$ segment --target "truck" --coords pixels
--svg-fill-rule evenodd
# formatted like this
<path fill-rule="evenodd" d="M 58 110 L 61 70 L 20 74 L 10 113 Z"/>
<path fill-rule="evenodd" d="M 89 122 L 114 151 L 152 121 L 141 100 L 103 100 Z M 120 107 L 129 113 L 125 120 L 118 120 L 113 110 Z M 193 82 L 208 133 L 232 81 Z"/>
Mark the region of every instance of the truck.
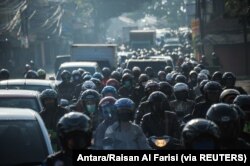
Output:
<path fill-rule="evenodd" d="M 131 30 L 129 35 L 130 45 L 131 48 L 136 50 L 137 49 L 145 49 L 143 48 L 149 49 L 155 46 L 156 40 L 156 31 L 154 30 Z"/>
<path fill-rule="evenodd" d="M 70 51 L 71 57 L 71 61 L 78 61 L 93 62 L 97 62 L 100 68 L 107 67 L 109 67 L 113 69 L 117 67 L 117 45 L 115 44 L 72 44 L 71 47 Z"/>

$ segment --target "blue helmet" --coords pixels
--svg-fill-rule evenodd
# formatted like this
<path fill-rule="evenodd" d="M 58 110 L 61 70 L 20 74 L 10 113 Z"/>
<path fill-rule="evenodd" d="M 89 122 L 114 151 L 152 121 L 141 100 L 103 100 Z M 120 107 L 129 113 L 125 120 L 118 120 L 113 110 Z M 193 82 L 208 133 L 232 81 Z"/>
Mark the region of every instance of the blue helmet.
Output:
<path fill-rule="evenodd" d="M 99 72 L 95 72 L 93 75 L 93 77 L 98 79 L 101 80 L 105 77 Z"/>
<path fill-rule="evenodd" d="M 110 94 L 114 97 L 117 96 L 117 91 L 115 87 L 111 86 L 105 86 L 101 92 L 102 95 L 105 96 L 108 94 Z"/>
<path fill-rule="evenodd" d="M 133 101 L 131 99 L 127 98 L 122 98 L 118 99 L 115 103 L 115 106 L 117 110 L 122 110 L 122 109 L 126 110 L 130 110 L 133 111 L 135 107 L 135 105 Z"/>

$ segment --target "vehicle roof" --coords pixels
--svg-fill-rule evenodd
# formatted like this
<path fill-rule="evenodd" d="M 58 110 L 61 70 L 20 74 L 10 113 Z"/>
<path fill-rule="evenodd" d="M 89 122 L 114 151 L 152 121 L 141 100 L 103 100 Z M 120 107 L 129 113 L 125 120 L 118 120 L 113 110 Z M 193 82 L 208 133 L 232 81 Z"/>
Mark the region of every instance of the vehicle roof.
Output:
<path fill-rule="evenodd" d="M 154 30 L 132 30 L 129 32 L 134 33 L 139 33 L 152 32 L 157 32 Z"/>
<path fill-rule="evenodd" d="M 36 120 L 37 113 L 31 109 L 25 108 L 10 108 L 0 107 L 0 120 Z"/>
<path fill-rule="evenodd" d="M 7 90 L 3 89 L 3 91 L 1 88 L 0 93 L 0 97 L 32 97 L 36 96 L 40 94 L 38 91 L 28 90 L 21 90 L 13 89 Z"/>
<path fill-rule="evenodd" d="M 90 66 L 97 66 L 98 65 L 97 62 L 66 62 L 62 64 L 61 63 L 60 68 L 75 67 L 85 67 L 83 66 L 87 67 L 86 66 L 92 67 Z"/>
<path fill-rule="evenodd" d="M 10 79 L 8 80 L 0 81 L 0 85 L 41 85 L 46 86 L 51 85 L 54 83 L 50 80 L 46 80 L 34 79 Z"/>
<path fill-rule="evenodd" d="M 73 44 L 70 46 L 75 47 L 80 47 L 84 46 L 91 47 L 115 47 L 118 45 L 116 44 Z"/>
<path fill-rule="evenodd" d="M 166 60 L 164 59 L 153 59 L 147 58 L 149 59 L 130 59 L 126 62 L 151 62 L 149 61 L 158 62 L 156 61 L 166 62 Z"/>

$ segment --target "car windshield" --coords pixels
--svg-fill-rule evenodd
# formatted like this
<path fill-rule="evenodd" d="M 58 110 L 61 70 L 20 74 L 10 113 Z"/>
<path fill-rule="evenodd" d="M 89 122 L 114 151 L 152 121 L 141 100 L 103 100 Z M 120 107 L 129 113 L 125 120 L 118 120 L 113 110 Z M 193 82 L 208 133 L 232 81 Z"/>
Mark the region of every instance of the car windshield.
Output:
<path fill-rule="evenodd" d="M 133 70 L 131 69 L 135 66 L 138 66 L 141 70 L 145 70 L 146 67 L 152 67 L 154 71 L 157 71 L 164 70 L 165 66 L 166 68 L 167 63 L 164 61 L 131 61 L 129 62 L 128 63 L 127 68 L 131 70 Z"/>
<path fill-rule="evenodd" d="M 29 108 L 34 110 L 39 113 L 41 111 L 37 100 L 35 98 L 13 97 L 9 98 L 11 97 L 0 97 L 0 107 L 4 107 L 19 108 Z"/>
<path fill-rule="evenodd" d="M 37 85 L 9 85 L 8 84 L 7 89 L 21 89 L 30 90 L 34 90 L 40 92 L 41 92 L 46 89 L 52 89 L 52 87 L 51 86 Z"/>
<path fill-rule="evenodd" d="M 45 159 L 48 154 L 48 151 L 46 147 L 45 141 L 42 134 L 41 129 L 39 126 L 38 122 L 34 120 L 0 120 L 0 150 L 1 158 L 0 165 L 10 165 L 24 163 L 41 162 Z"/>

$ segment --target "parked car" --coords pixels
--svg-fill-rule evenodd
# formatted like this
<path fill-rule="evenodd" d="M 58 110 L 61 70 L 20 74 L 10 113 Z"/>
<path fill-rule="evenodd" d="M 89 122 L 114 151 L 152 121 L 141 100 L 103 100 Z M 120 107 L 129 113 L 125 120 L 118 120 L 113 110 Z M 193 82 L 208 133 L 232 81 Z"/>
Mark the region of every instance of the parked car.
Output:
<path fill-rule="evenodd" d="M 39 114 L 34 111 L 30 109 L 12 108 L 2 108 L 1 106 L 0 111 L 0 152 L 1 156 L 0 165 L 40 165 L 45 158 L 49 155 L 53 153 L 51 144 L 48 133 L 44 124 Z"/>
<path fill-rule="evenodd" d="M 29 108 L 34 110 L 39 113 L 40 112 L 42 111 L 42 105 L 40 99 L 40 93 L 36 91 L 28 90 L 0 90 L 0 107 L 4 107 L 21 108 Z"/>
<path fill-rule="evenodd" d="M 10 79 L 8 80 L 0 81 L 0 89 L 18 89 L 33 90 L 41 92 L 46 89 L 55 89 L 55 87 L 54 82 L 50 80 L 26 79 Z"/>
<path fill-rule="evenodd" d="M 54 71 L 57 72 L 61 64 L 65 62 L 69 62 L 71 60 L 71 56 L 69 55 L 60 55 L 56 56 L 56 58 L 54 67 Z"/>
<path fill-rule="evenodd" d="M 58 71 L 57 70 L 56 79 L 57 81 L 61 81 L 61 77 L 60 75 L 62 71 L 67 70 L 70 72 L 73 72 L 71 71 L 76 70 L 80 68 L 84 69 L 86 71 L 91 72 L 89 73 L 93 74 L 98 71 L 100 71 L 99 67 L 97 62 L 66 62 L 62 64 L 61 64 Z"/>

